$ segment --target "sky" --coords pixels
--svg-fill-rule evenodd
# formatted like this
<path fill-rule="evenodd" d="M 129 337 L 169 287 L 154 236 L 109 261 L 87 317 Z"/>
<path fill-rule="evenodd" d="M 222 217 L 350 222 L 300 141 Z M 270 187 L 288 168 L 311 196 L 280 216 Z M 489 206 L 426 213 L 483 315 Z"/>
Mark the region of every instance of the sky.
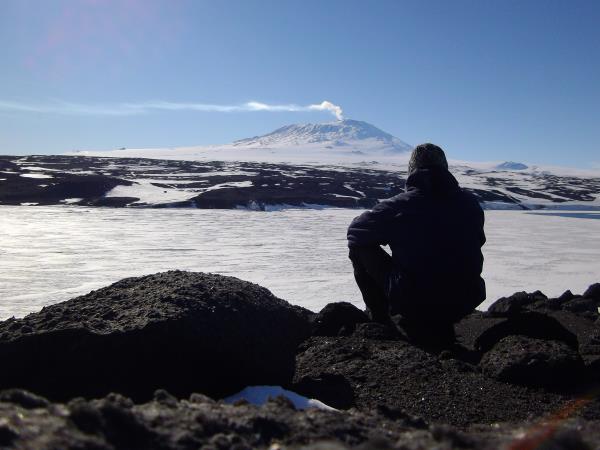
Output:
<path fill-rule="evenodd" d="M 593 0 L 442 0 L 216 0 L 1 0 L 0 5 L 0 154 L 45 154 L 84 150 L 217 144 L 262 134 L 289 123 L 334 121 L 338 116 L 369 122 L 411 144 L 431 141 L 443 147 L 450 158 L 475 161 L 516 161 L 600 169 L 600 2 Z"/>

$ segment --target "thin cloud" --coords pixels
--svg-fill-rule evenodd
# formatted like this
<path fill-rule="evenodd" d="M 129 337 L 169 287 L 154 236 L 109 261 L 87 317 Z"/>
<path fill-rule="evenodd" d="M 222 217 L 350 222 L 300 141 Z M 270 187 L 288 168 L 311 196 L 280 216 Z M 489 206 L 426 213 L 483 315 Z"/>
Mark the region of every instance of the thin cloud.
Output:
<path fill-rule="evenodd" d="M 64 115 L 85 115 L 118 116 L 138 115 L 150 113 L 156 111 L 190 111 L 230 113 L 235 112 L 257 112 L 261 111 L 276 112 L 293 112 L 326 111 L 332 114 L 339 120 L 343 119 L 343 112 L 341 107 L 328 101 L 304 106 L 293 104 L 269 104 L 253 101 L 245 103 L 232 105 L 207 104 L 203 103 L 188 103 L 161 101 L 134 103 L 124 103 L 109 105 L 92 105 L 59 101 L 43 104 L 24 103 L 0 100 L 0 110 L 16 112 Z"/>

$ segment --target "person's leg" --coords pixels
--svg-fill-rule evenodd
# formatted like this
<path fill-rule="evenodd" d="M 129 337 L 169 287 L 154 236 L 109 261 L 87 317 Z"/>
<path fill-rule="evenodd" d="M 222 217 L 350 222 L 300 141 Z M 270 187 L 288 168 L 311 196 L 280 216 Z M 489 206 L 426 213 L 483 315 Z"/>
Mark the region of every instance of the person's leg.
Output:
<path fill-rule="evenodd" d="M 383 323 L 390 323 L 388 291 L 389 276 L 393 268 L 392 257 L 379 246 L 366 246 L 364 247 L 356 247 L 350 249 L 349 257 L 352 262 L 354 270 L 354 276 L 372 320 Z"/>

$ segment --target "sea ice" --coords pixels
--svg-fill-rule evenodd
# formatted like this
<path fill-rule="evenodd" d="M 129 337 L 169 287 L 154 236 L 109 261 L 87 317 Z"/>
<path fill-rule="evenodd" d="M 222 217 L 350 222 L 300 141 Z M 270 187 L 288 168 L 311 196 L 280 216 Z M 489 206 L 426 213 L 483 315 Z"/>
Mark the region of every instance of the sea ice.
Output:
<path fill-rule="evenodd" d="M 354 282 L 346 244 L 346 230 L 349 222 L 362 211 L 335 208 L 307 209 L 289 207 L 267 212 L 235 210 L 170 209 L 122 209 L 64 206 L 17 207 L 0 205 L 0 319 L 29 314 L 46 305 L 69 299 L 128 277 L 175 269 L 210 272 L 233 276 L 265 286 L 279 297 L 315 311 L 333 301 L 348 301 L 363 308 L 361 296 Z M 530 291 L 539 289 L 549 296 L 557 296 L 567 289 L 580 294 L 592 283 L 600 281 L 600 221 L 597 214 L 581 211 L 571 214 L 564 212 L 486 211 L 486 235 L 484 275 L 487 285 L 488 298 L 479 308 L 484 309 L 496 299 L 522 290 Z"/>

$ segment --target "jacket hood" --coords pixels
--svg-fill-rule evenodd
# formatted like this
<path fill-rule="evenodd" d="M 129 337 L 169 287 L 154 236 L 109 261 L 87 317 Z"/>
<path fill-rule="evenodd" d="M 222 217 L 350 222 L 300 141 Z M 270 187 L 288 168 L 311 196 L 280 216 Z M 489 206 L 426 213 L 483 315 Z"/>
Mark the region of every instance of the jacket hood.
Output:
<path fill-rule="evenodd" d="M 460 187 L 458 182 L 454 176 L 446 169 L 441 167 L 430 167 L 428 168 L 418 169 L 412 172 L 408 177 L 406 183 L 406 192 L 416 190 L 428 194 L 439 196 L 447 196 L 452 195 L 460 191 Z"/>

